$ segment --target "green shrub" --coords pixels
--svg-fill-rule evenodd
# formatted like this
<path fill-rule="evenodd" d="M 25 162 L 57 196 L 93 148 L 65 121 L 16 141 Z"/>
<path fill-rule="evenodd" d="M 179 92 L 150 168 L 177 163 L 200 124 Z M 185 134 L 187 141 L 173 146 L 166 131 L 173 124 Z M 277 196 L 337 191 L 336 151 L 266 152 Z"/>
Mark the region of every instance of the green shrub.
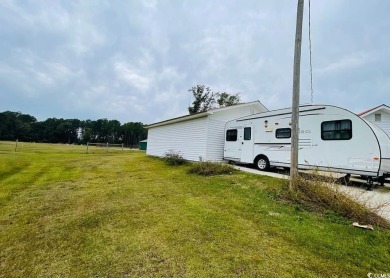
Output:
<path fill-rule="evenodd" d="M 185 163 L 185 159 L 183 157 L 180 153 L 180 152 L 172 150 L 169 150 L 169 151 L 165 153 L 164 158 L 165 162 L 170 165 L 174 165 L 175 166 L 180 165 Z"/>
<path fill-rule="evenodd" d="M 235 172 L 236 170 L 235 168 L 228 164 L 209 162 L 198 162 L 200 163 L 195 163 L 191 165 L 190 169 L 187 171 L 190 173 L 194 173 L 205 176 L 220 175 L 227 174 L 231 174 Z"/>

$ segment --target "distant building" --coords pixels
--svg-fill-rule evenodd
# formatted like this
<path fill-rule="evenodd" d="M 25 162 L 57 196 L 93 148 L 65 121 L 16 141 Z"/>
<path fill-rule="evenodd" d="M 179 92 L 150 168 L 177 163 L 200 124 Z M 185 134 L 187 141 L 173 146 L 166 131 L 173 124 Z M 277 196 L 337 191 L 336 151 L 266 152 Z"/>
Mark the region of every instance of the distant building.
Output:
<path fill-rule="evenodd" d="M 139 142 L 139 150 L 146 150 L 147 148 L 147 140 L 143 140 Z"/>
<path fill-rule="evenodd" d="M 357 114 L 358 115 L 362 118 L 366 120 L 375 124 L 385 131 L 388 136 L 390 137 L 390 107 L 384 104 L 378 106 Z"/>
<path fill-rule="evenodd" d="M 225 137 L 224 132 L 225 124 L 229 121 L 241 117 L 268 111 L 268 109 L 258 101 L 220 108 L 212 109 L 207 111 L 171 119 L 151 124 L 145 127 L 148 129 L 148 144 L 146 153 L 149 155 L 164 157 L 165 153 L 171 150 L 178 152 L 182 155 L 184 159 L 194 161 L 222 161 L 223 159 Z"/>

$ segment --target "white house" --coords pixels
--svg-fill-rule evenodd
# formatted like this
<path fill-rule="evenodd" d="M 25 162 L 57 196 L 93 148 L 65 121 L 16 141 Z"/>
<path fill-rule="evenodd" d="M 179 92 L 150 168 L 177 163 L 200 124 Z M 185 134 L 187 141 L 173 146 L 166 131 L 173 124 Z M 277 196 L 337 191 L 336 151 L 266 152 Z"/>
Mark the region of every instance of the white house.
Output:
<path fill-rule="evenodd" d="M 375 124 L 385 131 L 385 132 L 390 138 L 390 107 L 384 104 L 383 104 L 376 107 L 370 109 L 366 111 L 357 114 L 361 117 L 366 120 Z"/>
<path fill-rule="evenodd" d="M 268 111 L 268 109 L 258 101 L 220 108 L 212 109 L 207 111 L 171 119 L 151 124 L 145 127 L 148 129 L 148 141 L 147 154 L 155 156 L 163 157 L 168 151 L 172 150 L 176 152 L 180 152 L 184 159 L 194 161 L 223 161 L 225 135 L 224 134 L 225 124 L 229 121 L 241 117 Z"/>

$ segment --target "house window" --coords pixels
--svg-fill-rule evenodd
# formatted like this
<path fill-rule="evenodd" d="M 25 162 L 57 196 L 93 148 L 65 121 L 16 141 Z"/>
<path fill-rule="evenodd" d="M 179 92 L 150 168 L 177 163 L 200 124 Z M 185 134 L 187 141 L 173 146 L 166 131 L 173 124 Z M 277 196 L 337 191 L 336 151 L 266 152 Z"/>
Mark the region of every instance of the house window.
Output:
<path fill-rule="evenodd" d="M 251 127 L 245 127 L 244 130 L 244 140 L 251 140 Z"/>
<path fill-rule="evenodd" d="M 229 129 L 231 130 L 227 130 L 226 133 L 226 141 L 237 141 L 237 129 Z"/>
<path fill-rule="evenodd" d="M 375 122 L 381 122 L 381 114 L 375 114 Z"/>
<path fill-rule="evenodd" d="M 276 138 L 280 139 L 285 138 L 291 138 L 291 129 L 289 128 L 279 128 L 281 129 L 276 129 L 275 133 L 276 137 Z"/>
<path fill-rule="evenodd" d="M 337 120 L 335 121 L 326 121 L 321 123 L 321 139 L 324 140 L 350 140 L 352 137 L 352 124 L 351 120 Z"/>

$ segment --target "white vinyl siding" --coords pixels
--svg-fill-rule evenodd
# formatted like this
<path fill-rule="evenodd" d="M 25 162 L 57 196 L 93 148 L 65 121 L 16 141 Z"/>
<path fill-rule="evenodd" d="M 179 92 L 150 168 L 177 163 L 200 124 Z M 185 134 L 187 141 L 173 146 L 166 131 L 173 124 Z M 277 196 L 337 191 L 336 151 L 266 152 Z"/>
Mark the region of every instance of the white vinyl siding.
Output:
<path fill-rule="evenodd" d="M 241 105 L 210 110 L 204 115 L 198 115 L 202 118 L 195 118 L 185 119 L 181 118 L 171 119 L 172 123 L 160 123 L 152 124 L 148 129 L 148 141 L 147 154 L 155 156 L 163 157 L 167 151 L 172 150 L 179 152 L 186 160 L 197 161 L 201 159 L 204 161 L 223 161 L 224 145 L 225 140 L 224 131 L 226 123 L 231 120 L 256 113 L 264 112 L 265 108 L 257 103 L 251 105 Z"/>
<path fill-rule="evenodd" d="M 199 156 L 202 156 L 204 160 L 206 153 L 207 123 L 207 117 L 197 119 L 150 128 L 148 131 L 148 143 L 147 154 L 155 156 L 163 157 L 167 151 L 172 150 L 179 152 L 186 160 L 199 161 Z"/>
<path fill-rule="evenodd" d="M 383 110 L 380 110 L 372 114 L 367 115 L 363 117 L 364 119 L 373 123 L 380 127 L 390 138 L 390 113 L 387 112 Z M 379 114 L 380 113 L 381 115 L 381 122 L 375 121 L 375 114 Z"/>

